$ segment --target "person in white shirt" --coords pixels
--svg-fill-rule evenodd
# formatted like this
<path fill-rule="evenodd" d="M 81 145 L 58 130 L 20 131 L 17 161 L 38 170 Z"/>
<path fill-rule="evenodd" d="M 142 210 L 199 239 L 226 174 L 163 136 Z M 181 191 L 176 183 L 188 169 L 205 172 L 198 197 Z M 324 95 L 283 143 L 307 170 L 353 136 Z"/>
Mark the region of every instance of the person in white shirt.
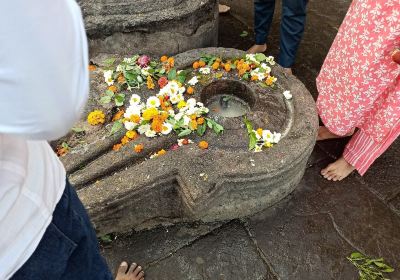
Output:
<path fill-rule="evenodd" d="M 46 141 L 57 139 L 66 133 L 77 119 L 86 101 L 88 93 L 88 57 L 87 42 L 80 8 L 74 0 L 14 0 L 0 2 L 1 15 L 0 20 L 0 218 L 0 279 L 28 280 L 59 279 L 112 279 L 112 275 L 99 251 L 96 235 L 85 210 L 76 193 L 66 179 L 66 171 Z M 129 267 L 124 261 L 117 271 L 117 280 L 144 280 L 144 274 L 140 266 L 133 264 Z"/>

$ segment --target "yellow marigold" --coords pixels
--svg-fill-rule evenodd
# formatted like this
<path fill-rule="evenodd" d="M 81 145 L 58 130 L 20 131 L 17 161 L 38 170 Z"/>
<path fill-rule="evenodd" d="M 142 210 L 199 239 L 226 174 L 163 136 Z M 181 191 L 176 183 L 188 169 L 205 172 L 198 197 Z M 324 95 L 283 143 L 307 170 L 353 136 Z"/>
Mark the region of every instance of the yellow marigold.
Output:
<path fill-rule="evenodd" d="M 142 116 L 144 120 L 150 120 L 154 118 L 154 116 L 158 115 L 158 110 L 156 108 L 150 107 L 152 108 L 149 108 L 143 111 L 143 112 Z"/>
<path fill-rule="evenodd" d="M 128 137 L 128 138 L 133 140 L 137 138 L 138 136 L 138 135 L 136 131 L 127 131 L 125 136 Z"/>
<path fill-rule="evenodd" d="M 151 129 L 158 133 L 161 133 L 163 125 L 163 121 L 162 121 L 160 116 L 158 115 L 154 117 L 151 125 Z"/>
<path fill-rule="evenodd" d="M 122 137 L 121 142 L 122 145 L 126 145 L 129 141 L 130 140 L 127 136 L 123 136 L 125 137 Z"/>
<path fill-rule="evenodd" d="M 263 132 L 263 129 L 262 128 L 258 128 L 256 131 L 259 136 L 261 137 Z"/>
<path fill-rule="evenodd" d="M 154 84 L 153 80 L 149 74 L 147 77 L 147 88 L 149 89 L 153 89 L 155 88 L 155 84 Z"/>
<path fill-rule="evenodd" d="M 190 125 L 191 130 L 196 130 L 198 126 L 197 121 L 195 120 L 191 120 L 189 125 Z"/>
<path fill-rule="evenodd" d="M 199 142 L 198 146 L 200 147 L 198 148 L 204 149 L 208 149 L 209 144 L 207 143 L 209 142 L 204 141 L 200 141 L 202 142 Z"/>
<path fill-rule="evenodd" d="M 161 55 L 160 61 L 162 62 L 166 62 L 168 60 L 168 56 L 164 55 L 162 57 Z"/>
<path fill-rule="evenodd" d="M 169 59 L 167 60 L 169 65 L 171 68 L 174 67 L 174 62 L 175 62 L 173 57 L 169 57 L 171 58 L 167 58 Z"/>
<path fill-rule="evenodd" d="M 124 81 L 126 81 L 124 76 L 122 75 L 124 74 L 120 74 L 117 79 L 118 83 L 122 84 L 126 82 Z"/>
<path fill-rule="evenodd" d="M 115 85 L 112 85 L 108 87 L 108 91 L 109 90 L 115 93 L 119 90 L 118 89 Z"/>
<path fill-rule="evenodd" d="M 121 110 L 119 111 L 113 116 L 112 121 L 116 121 L 121 119 L 124 113 L 124 110 Z"/>
<path fill-rule="evenodd" d="M 140 121 L 140 116 L 138 115 L 131 115 L 129 119 L 130 121 L 136 123 L 137 125 Z"/>
<path fill-rule="evenodd" d="M 134 151 L 137 153 L 139 153 L 143 151 L 144 147 L 144 145 L 142 144 L 138 144 L 134 146 Z"/>
<path fill-rule="evenodd" d="M 95 110 L 92 112 L 88 114 L 87 120 L 90 125 L 94 125 L 103 124 L 105 121 L 105 114 L 100 110 Z"/>
<path fill-rule="evenodd" d="M 186 106 L 186 102 L 183 100 L 182 100 L 177 104 L 177 108 L 180 109 Z"/>
<path fill-rule="evenodd" d="M 254 75 L 252 76 L 251 77 L 251 81 L 257 81 L 258 79 L 258 77 Z"/>
<path fill-rule="evenodd" d="M 95 65 L 91 64 L 88 66 L 89 71 L 95 71 L 97 68 Z"/>
<path fill-rule="evenodd" d="M 221 63 L 221 58 L 217 58 L 216 61 L 216 62 Z"/>
<path fill-rule="evenodd" d="M 166 150 L 163 149 L 157 152 L 158 157 L 159 156 L 165 155 L 166 154 Z"/>
<path fill-rule="evenodd" d="M 200 125 L 204 124 L 205 120 L 205 119 L 201 117 L 197 119 L 197 124 Z"/>
<path fill-rule="evenodd" d="M 193 69 L 198 69 L 200 66 L 198 61 L 195 61 L 193 64 Z"/>
<path fill-rule="evenodd" d="M 218 62 L 214 62 L 212 65 L 212 69 L 215 70 L 219 69 L 220 65 L 220 63 Z"/>
<path fill-rule="evenodd" d="M 202 60 L 200 60 L 199 63 L 199 67 L 203 67 L 207 64 Z"/>
<path fill-rule="evenodd" d="M 169 116 L 169 113 L 165 111 L 163 111 L 160 116 L 163 123 Z"/>
<path fill-rule="evenodd" d="M 189 94 L 193 94 L 194 92 L 194 88 L 190 86 L 187 88 L 187 93 Z"/>
<path fill-rule="evenodd" d="M 272 76 L 268 76 L 265 82 L 267 84 L 265 85 L 272 86 L 274 82 L 274 77 Z"/>
<path fill-rule="evenodd" d="M 115 151 L 121 150 L 120 149 L 122 146 L 122 144 L 118 143 L 119 144 L 115 144 L 112 149 Z"/>
<path fill-rule="evenodd" d="M 230 63 L 226 63 L 224 66 L 224 68 L 226 72 L 230 72 L 231 70 L 231 64 Z"/>

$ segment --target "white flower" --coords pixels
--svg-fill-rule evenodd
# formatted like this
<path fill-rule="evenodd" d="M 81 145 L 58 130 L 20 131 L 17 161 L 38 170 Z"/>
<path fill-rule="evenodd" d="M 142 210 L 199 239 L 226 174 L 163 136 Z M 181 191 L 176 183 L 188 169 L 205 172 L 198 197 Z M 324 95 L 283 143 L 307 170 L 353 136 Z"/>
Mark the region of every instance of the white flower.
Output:
<path fill-rule="evenodd" d="M 151 130 L 151 126 L 150 124 L 147 124 L 139 126 L 138 130 L 139 134 L 142 134 L 147 133 L 145 132 Z"/>
<path fill-rule="evenodd" d="M 270 74 L 271 70 L 271 68 L 264 63 L 262 63 L 260 67 L 264 70 L 266 74 Z"/>
<path fill-rule="evenodd" d="M 194 76 L 193 78 L 188 81 L 188 84 L 192 86 L 194 86 L 198 83 L 198 79 L 197 76 Z"/>
<path fill-rule="evenodd" d="M 204 75 L 210 74 L 211 72 L 210 68 L 208 67 L 203 67 L 199 69 L 199 72 Z"/>
<path fill-rule="evenodd" d="M 134 130 L 134 129 L 137 124 L 133 122 L 127 121 L 124 123 L 125 128 L 130 131 L 133 130 Z"/>
<path fill-rule="evenodd" d="M 132 115 L 136 115 L 140 116 L 141 115 L 142 105 L 140 104 L 135 104 L 137 105 L 133 105 L 129 106 L 124 114 L 124 117 L 129 119 Z"/>
<path fill-rule="evenodd" d="M 246 60 L 249 61 L 253 62 L 258 63 L 258 62 L 255 56 L 257 55 L 254 54 L 246 54 Z"/>
<path fill-rule="evenodd" d="M 274 57 L 272 56 L 268 56 L 266 60 L 266 61 L 270 63 L 270 65 L 275 65 L 276 64 L 274 60 Z"/>
<path fill-rule="evenodd" d="M 192 98 L 191 98 L 186 101 L 187 107 L 195 107 L 197 103 L 196 99 Z"/>
<path fill-rule="evenodd" d="M 172 104 L 176 104 L 183 100 L 184 100 L 184 98 L 182 94 L 180 93 L 178 94 L 176 94 L 170 95 L 170 101 Z"/>
<path fill-rule="evenodd" d="M 263 135 L 261 135 L 255 130 L 253 130 L 253 132 L 255 135 L 257 139 L 257 140 L 261 140 L 262 136 Z"/>
<path fill-rule="evenodd" d="M 160 102 L 159 98 L 155 96 L 152 96 L 148 98 L 146 104 L 147 108 L 153 107 L 154 108 L 158 108 L 160 106 Z"/>
<path fill-rule="evenodd" d="M 263 130 L 262 137 L 263 141 L 270 142 L 272 142 L 273 138 L 273 135 L 270 130 Z"/>
<path fill-rule="evenodd" d="M 172 126 L 170 123 L 164 122 L 162 126 L 162 131 L 160 132 L 164 135 L 168 135 L 171 132 L 173 127 Z"/>
<path fill-rule="evenodd" d="M 130 104 L 133 105 L 138 105 L 140 103 L 141 99 L 141 97 L 139 95 L 135 94 L 133 94 L 130 99 Z"/>
<path fill-rule="evenodd" d="M 184 126 L 188 126 L 191 120 L 191 118 L 186 115 L 184 115 L 183 118 L 183 124 Z"/>
<path fill-rule="evenodd" d="M 147 77 L 149 74 L 148 69 L 149 71 L 150 67 L 146 67 L 141 69 L 141 74 Z"/>
<path fill-rule="evenodd" d="M 116 69 L 117 72 L 122 72 L 123 70 L 123 66 L 120 64 L 119 64 Z"/>
<path fill-rule="evenodd" d="M 288 100 L 292 99 L 292 93 L 291 95 L 290 91 L 287 90 L 283 92 L 284 97 Z"/>
<path fill-rule="evenodd" d="M 262 150 L 262 145 L 259 145 L 257 144 L 254 149 L 254 152 L 261 152 Z"/>
<path fill-rule="evenodd" d="M 150 129 L 145 132 L 145 136 L 151 138 L 156 136 L 157 135 L 156 132 Z"/>
<path fill-rule="evenodd" d="M 172 109 L 168 110 L 168 112 L 169 116 L 174 117 L 175 115 L 175 111 Z"/>
<path fill-rule="evenodd" d="M 272 143 L 276 143 L 275 144 L 279 142 L 281 139 L 281 133 L 278 133 L 274 132 L 273 134 L 273 138 Z"/>
<path fill-rule="evenodd" d="M 181 112 L 177 114 L 174 116 L 174 118 L 177 122 L 178 121 L 181 119 L 182 119 L 183 115 L 183 113 Z"/>
<path fill-rule="evenodd" d="M 106 70 L 105 72 L 104 70 L 103 76 L 104 74 L 105 81 L 108 85 L 109 86 L 113 85 L 114 83 L 114 81 L 112 77 L 113 73 L 113 71 L 111 70 Z"/>
<path fill-rule="evenodd" d="M 134 62 L 135 62 L 133 58 L 124 58 L 123 61 L 125 63 L 130 64 Z"/>
<path fill-rule="evenodd" d="M 177 143 L 178 141 L 178 146 L 183 146 L 184 144 L 183 143 L 187 141 L 188 144 L 192 144 L 194 142 L 192 140 L 183 138 L 184 139 L 178 139 Z"/>

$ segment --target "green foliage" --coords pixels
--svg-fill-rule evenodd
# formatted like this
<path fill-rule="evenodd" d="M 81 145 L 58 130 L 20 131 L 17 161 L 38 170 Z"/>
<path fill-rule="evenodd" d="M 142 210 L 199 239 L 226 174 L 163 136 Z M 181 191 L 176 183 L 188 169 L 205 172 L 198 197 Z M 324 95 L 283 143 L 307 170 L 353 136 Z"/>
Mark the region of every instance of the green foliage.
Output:
<path fill-rule="evenodd" d="M 123 106 L 125 99 L 125 94 L 120 93 L 116 95 L 115 96 L 115 102 L 116 106 L 121 107 L 119 106 Z"/>
<path fill-rule="evenodd" d="M 183 137 L 188 135 L 191 134 L 192 130 L 188 129 L 184 129 L 180 131 L 178 135 L 178 137 Z"/>
<path fill-rule="evenodd" d="M 99 238 L 101 242 L 105 243 L 108 244 L 106 243 L 111 243 L 113 240 L 111 236 L 112 235 L 107 234 L 105 235 L 104 235 Z"/>
<path fill-rule="evenodd" d="M 168 77 L 167 77 L 169 81 L 176 80 L 177 76 L 177 72 L 176 69 L 171 69 L 168 74 Z"/>
<path fill-rule="evenodd" d="M 110 135 L 112 135 L 116 133 L 122 129 L 123 128 L 123 124 L 122 124 L 121 120 L 118 120 L 114 122 L 110 132 Z"/>
<path fill-rule="evenodd" d="M 384 259 L 382 258 L 373 259 L 358 252 L 353 252 L 347 259 L 358 269 L 360 278 L 358 280 L 390 280 L 387 278 L 385 278 L 384 273 L 390 273 L 394 271 L 394 269 L 388 265 L 384 263 Z"/>
<path fill-rule="evenodd" d="M 206 120 L 207 125 L 210 129 L 214 129 L 213 130 L 216 134 L 220 134 L 223 133 L 224 129 L 222 125 L 219 124 L 213 120 L 208 118 L 204 119 Z"/>
<path fill-rule="evenodd" d="M 203 125 L 198 125 L 197 129 L 197 133 L 199 136 L 203 136 L 207 128 L 207 124 L 205 123 L 201 124 Z"/>
<path fill-rule="evenodd" d="M 205 55 L 205 54 L 201 56 L 200 60 L 204 61 L 208 66 L 212 66 L 212 65 L 218 58 L 217 56 L 211 55 L 207 55 L 209 54 Z"/>
<path fill-rule="evenodd" d="M 104 62 L 104 64 L 108 67 L 114 66 L 113 65 L 116 60 L 116 58 L 110 57 L 112 58 L 107 58 Z"/>
<path fill-rule="evenodd" d="M 252 123 L 245 117 L 244 119 L 244 123 L 245 123 L 249 138 L 249 150 L 253 150 L 255 147 L 257 142 L 257 138 L 255 133 L 253 127 Z"/>
<path fill-rule="evenodd" d="M 80 133 L 86 131 L 82 128 L 76 127 L 73 127 L 71 130 L 76 133 Z"/>
<path fill-rule="evenodd" d="M 246 31 L 242 31 L 240 35 L 240 37 L 242 37 L 243 38 L 248 36 L 250 34 Z"/>

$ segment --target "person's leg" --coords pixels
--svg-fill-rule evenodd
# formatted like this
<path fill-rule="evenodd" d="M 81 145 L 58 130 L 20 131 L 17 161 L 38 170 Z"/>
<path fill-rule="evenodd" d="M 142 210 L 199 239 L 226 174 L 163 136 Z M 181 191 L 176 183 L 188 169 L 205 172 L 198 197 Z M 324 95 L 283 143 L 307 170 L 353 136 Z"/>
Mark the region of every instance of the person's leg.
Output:
<path fill-rule="evenodd" d="M 306 19 L 306 8 L 308 0 L 282 0 L 282 18 L 280 28 L 280 51 L 278 61 L 280 65 L 287 69 L 291 69 L 295 61 L 296 54 L 304 32 Z"/>
<path fill-rule="evenodd" d="M 346 146 L 344 151 L 342 157 L 322 170 L 321 173 L 327 180 L 339 181 L 347 177 L 355 168 L 362 177 L 376 159 L 387 150 L 390 145 L 396 140 L 400 133 L 400 128 L 398 124 L 397 127 L 393 128 L 383 141 L 379 143 L 376 142 L 362 130 L 358 130 L 352 137 Z"/>
<path fill-rule="evenodd" d="M 267 48 L 267 39 L 271 26 L 274 13 L 275 5 L 275 0 L 254 0 L 254 22 L 255 40 L 255 44 L 248 51 L 248 53 L 252 53 L 265 52 Z"/>
<path fill-rule="evenodd" d="M 218 6 L 219 9 L 219 13 L 222 14 L 226 13 L 230 11 L 230 7 L 226 5 L 220 4 Z"/>

